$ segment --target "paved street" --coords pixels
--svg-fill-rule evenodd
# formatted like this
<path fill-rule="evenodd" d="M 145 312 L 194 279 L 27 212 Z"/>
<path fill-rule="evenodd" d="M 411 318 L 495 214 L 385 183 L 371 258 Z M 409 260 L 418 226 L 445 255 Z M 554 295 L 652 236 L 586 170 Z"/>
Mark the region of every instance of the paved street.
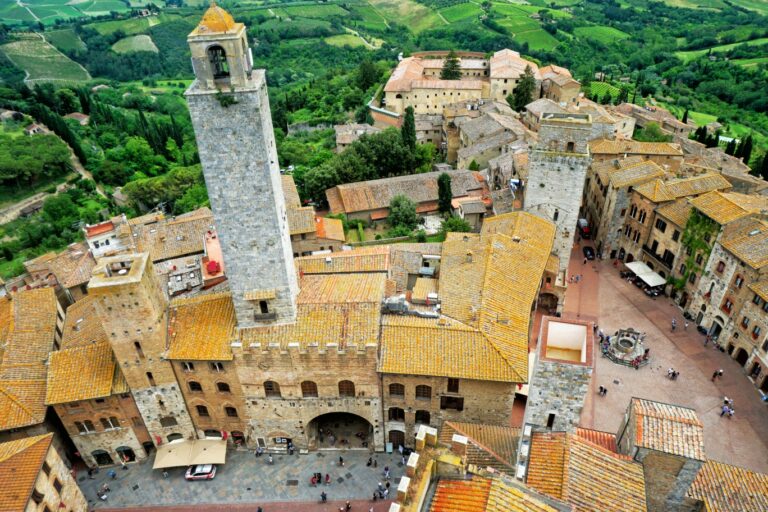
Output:
<path fill-rule="evenodd" d="M 369 501 L 378 482 L 383 482 L 383 468 L 388 465 L 391 470 L 391 499 L 396 492 L 396 486 L 404 472 L 399 455 L 376 454 L 379 468 L 366 467 L 369 451 L 330 451 L 314 452 L 307 455 L 275 455 L 273 465 L 268 465 L 266 455 L 258 458 L 251 452 L 229 450 L 226 463 L 218 468 L 217 476 L 212 481 L 185 481 L 184 476 L 185 468 L 169 469 L 169 478 L 163 479 L 161 470 L 151 470 L 153 460 L 133 465 L 126 472 L 116 467 L 117 480 L 110 480 L 106 470 L 99 471 L 94 480 L 89 480 L 84 470 L 78 474 L 78 480 L 92 508 L 105 512 L 111 508 L 138 507 L 149 507 L 153 509 L 165 505 L 185 505 L 220 504 L 223 508 L 205 507 L 210 510 L 256 510 L 256 506 L 263 506 L 265 512 L 338 510 L 339 504 L 332 508 L 331 504 L 319 505 L 320 494 L 324 489 L 330 501 L 361 500 L 368 508 L 359 507 L 355 510 L 366 510 L 375 503 Z M 327 486 L 310 487 L 309 481 L 313 472 L 329 473 L 333 484 Z M 96 499 L 96 490 L 106 481 L 111 489 L 107 502 Z M 341 453 L 346 464 L 341 469 L 338 465 L 338 458 Z M 383 502 L 377 502 L 380 510 L 388 510 Z M 180 512 L 189 509 L 182 507 L 169 510 Z M 226 505 L 240 503 L 242 508 Z"/>
<path fill-rule="evenodd" d="M 605 333 L 612 333 L 621 328 L 631 327 L 646 333 L 646 347 L 651 348 L 651 364 L 638 370 L 615 364 L 596 350 L 596 366 L 593 381 L 593 392 L 587 399 L 582 420 L 583 426 L 616 433 L 631 397 L 640 397 L 695 408 L 704 425 L 706 451 L 709 458 L 768 473 L 768 405 L 760 401 L 760 395 L 741 367 L 726 354 L 703 345 L 703 336 L 697 332 L 693 323 L 684 331 L 681 311 L 668 298 L 651 299 L 632 284 L 621 279 L 610 261 L 584 263 L 579 247 L 572 254 L 571 273 L 584 274 L 581 282 L 569 287 L 564 316 L 596 320 Z M 724 395 L 734 399 L 736 414 L 731 420 L 719 416 Z M 681 373 L 677 381 L 672 381 L 665 377 L 670 366 Z M 713 370 L 724 369 L 724 377 L 715 383 L 710 381 Z M 599 397 L 595 391 L 600 384 L 609 389 L 606 397 Z M 673 317 L 677 319 L 678 329 L 672 334 L 670 326 Z"/>

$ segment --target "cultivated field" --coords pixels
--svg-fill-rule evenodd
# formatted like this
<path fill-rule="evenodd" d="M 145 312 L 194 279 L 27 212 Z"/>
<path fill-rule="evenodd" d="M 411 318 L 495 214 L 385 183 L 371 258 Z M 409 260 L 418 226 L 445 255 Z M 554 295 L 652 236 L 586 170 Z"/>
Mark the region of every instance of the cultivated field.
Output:
<path fill-rule="evenodd" d="M 18 67 L 27 73 L 27 83 L 51 81 L 64 82 L 76 82 L 89 80 L 90 76 L 86 70 L 63 54 L 38 35 L 31 34 L 23 39 L 0 46 L 0 50 Z"/>
<path fill-rule="evenodd" d="M 477 18 L 483 11 L 477 4 L 471 3 L 461 3 L 463 4 L 458 4 L 442 9 L 439 11 L 446 20 L 451 23 L 464 20 L 470 18 Z"/>
<path fill-rule="evenodd" d="M 710 50 L 714 53 L 719 53 L 728 51 L 742 44 L 752 46 L 768 44 L 768 38 L 761 38 L 748 41 L 717 46 L 706 49 L 676 52 L 674 54 L 684 61 L 689 61 L 698 58 L 707 54 Z"/>
<path fill-rule="evenodd" d="M 630 37 L 629 34 L 615 28 L 607 26 L 592 26 L 588 27 L 579 27 L 574 29 L 574 33 L 578 36 L 594 40 L 605 44 L 609 44 L 619 40 L 625 39 Z"/>
<path fill-rule="evenodd" d="M 84 43 L 72 29 L 64 29 L 62 30 L 58 30 L 47 32 L 44 34 L 47 41 L 48 41 L 57 48 L 62 51 L 77 51 L 87 49 Z"/>
<path fill-rule="evenodd" d="M 370 4 L 385 17 L 390 22 L 396 22 L 409 28 L 413 33 L 418 33 L 428 29 L 441 26 L 445 26 L 446 22 L 438 14 L 427 7 L 412 0 L 370 0 Z"/>
<path fill-rule="evenodd" d="M 129 36 L 118 41 L 112 45 L 112 50 L 118 53 L 149 52 L 158 53 L 158 49 L 155 45 L 150 36 L 141 34 L 141 35 Z"/>

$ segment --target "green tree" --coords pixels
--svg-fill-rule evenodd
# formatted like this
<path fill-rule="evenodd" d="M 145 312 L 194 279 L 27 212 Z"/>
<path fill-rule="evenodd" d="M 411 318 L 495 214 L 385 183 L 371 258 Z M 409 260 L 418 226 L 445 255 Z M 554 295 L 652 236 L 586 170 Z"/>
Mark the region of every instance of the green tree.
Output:
<path fill-rule="evenodd" d="M 638 141 L 645 142 L 668 142 L 672 140 L 671 136 L 664 133 L 657 123 L 652 122 L 647 124 L 644 128 L 639 130 L 635 133 L 633 138 Z"/>
<path fill-rule="evenodd" d="M 55 95 L 56 107 L 56 111 L 61 114 L 67 114 L 80 110 L 80 102 L 76 94 L 71 90 L 67 88 L 63 88 L 56 91 Z"/>
<path fill-rule="evenodd" d="M 69 228 L 71 224 L 79 219 L 79 211 L 77 206 L 73 201 L 70 195 L 66 194 L 58 194 L 45 200 L 42 211 L 44 218 L 59 230 Z"/>
<path fill-rule="evenodd" d="M 690 111 L 686 108 L 684 112 L 683 116 L 681 120 L 682 123 L 687 124 L 688 120 L 689 112 Z"/>
<path fill-rule="evenodd" d="M 409 198 L 403 195 L 396 195 L 391 201 L 389 207 L 389 223 L 393 228 L 404 227 L 412 231 L 418 224 L 418 219 L 416 211 L 416 203 Z"/>
<path fill-rule="evenodd" d="M 531 67 L 527 64 L 523 76 L 515 87 L 512 94 L 507 97 L 507 100 L 512 109 L 518 112 L 522 112 L 527 104 L 531 102 L 536 86 L 535 78 Z"/>
<path fill-rule="evenodd" d="M 447 173 L 442 173 L 438 178 L 438 205 L 439 211 L 446 213 L 450 212 L 452 207 L 451 204 L 452 199 L 451 178 Z"/>
<path fill-rule="evenodd" d="M 602 98 L 601 97 L 600 103 L 604 105 L 607 105 L 612 103 L 612 96 L 609 91 L 606 91 Z"/>
<path fill-rule="evenodd" d="M 415 151 L 416 147 L 416 134 L 414 114 L 414 109 L 409 105 L 405 110 L 404 120 L 401 129 L 401 137 L 404 145 L 411 151 Z"/>
<path fill-rule="evenodd" d="M 363 91 L 367 90 L 379 80 L 379 73 L 374 63 L 369 59 L 365 59 L 359 64 L 357 72 L 356 81 L 359 88 Z"/>
<path fill-rule="evenodd" d="M 749 135 L 744 141 L 741 146 L 741 157 L 744 163 L 748 165 L 750 160 L 753 149 L 753 140 L 752 135 Z"/>
<path fill-rule="evenodd" d="M 629 93 L 629 88 L 625 85 L 621 85 L 619 93 L 617 97 L 616 103 L 619 104 L 627 102 Z"/>
<path fill-rule="evenodd" d="M 768 153 L 767 151 L 762 160 L 762 164 L 759 170 L 762 179 L 768 181 Z"/>
<path fill-rule="evenodd" d="M 457 80 L 461 79 L 460 63 L 453 49 L 448 55 L 444 62 L 440 75 L 441 80 Z"/>
<path fill-rule="evenodd" d="M 443 221 L 441 228 L 441 233 L 456 232 L 471 232 L 471 227 L 468 222 L 460 217 L 454 215 Z"/>
<path fill-rule="evenodd" d="M 480 169 L 480 167 L 478 163 L 473 159 L 468 166 L 469 170 L 475 171 L 479 171 Z"/>
<path fill-rule="evenodd" d="M 181 197 L 174 204 L 173 211 L 177 214 L 185 213 L 210 204 L 209 201 L 206 187 L 202 184 L 195 184 L 188 188 Z"/>

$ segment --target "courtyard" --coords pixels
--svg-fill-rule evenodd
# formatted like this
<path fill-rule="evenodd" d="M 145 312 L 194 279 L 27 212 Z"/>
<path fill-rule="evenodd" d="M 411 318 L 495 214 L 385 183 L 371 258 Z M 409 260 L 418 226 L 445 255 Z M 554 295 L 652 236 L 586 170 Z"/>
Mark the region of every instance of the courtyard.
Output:
<path fill-rule="evenodd" d="M 616 433 L 631 397 L 639 397 L 689 407 L 696 410 L 704 426 L 706 454 L 709 458 L 761 472 L 768 471 L 768 404 L 761 401 L 761 394 L 748 378 L 744 369 L 727 354 L 704 344 L 705 339 L 692 322 L 686 331 L 681 310 L 666 297 L 650 298 L 635 286 L 620 278 L 611 261 L 590 261 L 584 266 L 580 247 L 576 247 L 572 255 L 570 273 L 584 275 L 579 283 L 570 285 L 566 297 L 564 317 L 594 320 L 606 334 L 612 334 L 621 328 L 632 328 L 646 333 L 645 346 L 650 349 L 650 364 L 637 370 L 616 364 L 596 350 L 592 392 L 587 396 L 582 421 L 583 427 Z M 731 419 L 719 416 L 725 395 L 734 400 L 735 415 Z M 681 373 L 676 381 L 666 377 L 669 367 Z M 724 376 L 712 383 L 712 373 L 723 368 Z M 596 389 L 602 385 L 608 388 L 607 396 L 599 396 Z M 671 332 L 672 318 L 677 320 L 677 330 Z"/>
<path fill-rule="evenodd" d="M 89 480 L 86 471 L 79 471 L 77 478 L 92 510 L 130 509 L 135 510 L 156 510 L 160 507 L 176 506 L 168 510 L 180 511 L 187 510 L 184 506 L 219 505 L 214 510 L 256 510 L 256 506 L 264 506 L 264 512 L 330 510 L 338 511 L 339 504 L 348 500 L 366 504 L 366 510 L 373 505 L 375 512 L 388 510 L 390 500 L 373 503 L 371 497 L 379 482 L 385 482 L 383 474 L 385 465 L 390 468 L 390 499 L 395 497 L 397 485 L 405 470 L 398 452 L 372 454 L 367 450 L 322 450 L 305 454 L 273 454 L 274 463 L 269 465 L 266 454 L 257 458 L 252 451 L 228 449 L 227 463 L 218 467 L 215 479 L 206 481 L 186 481 L 184 477 L 186 467 L 168 469 L 168 478 L 163 478 L 162 471 L 152 469 L 154 455 L 142 463 L 130 464 L 128 471 L 116 466 L 117 477 L 113 481 L 105 468 Z M 312 487 L 309 482 L 313 473 L 330 474 L 331 484 Z M 111 489 L 105 502 L 97 498 L 97 491 L 105 481 Z M 320 495 L 323 490 L 327 494 L 329 503 L 320 506 Z M 378 467 L 367 467 L 367 459 L 373 455 Z M 344 457 L 344 467 L 338 466 L 339 456 Z"/>

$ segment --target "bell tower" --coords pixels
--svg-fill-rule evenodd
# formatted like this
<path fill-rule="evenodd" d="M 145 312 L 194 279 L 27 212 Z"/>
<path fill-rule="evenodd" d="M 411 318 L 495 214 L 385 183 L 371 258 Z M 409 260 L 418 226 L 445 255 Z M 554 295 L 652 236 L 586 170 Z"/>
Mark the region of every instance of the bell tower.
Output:
<path fill-rule="evenodd" d="M 295 319 L 295 307 L 298 284 L 294 267 L 283 190 L 280 176 L 264 70 L 254 70 L 244 24 L 235 22 L 228 12 L 213 3 L 197 26 L 187 37 L 196 79 L 185 93 L 188 103 L 203 171 L 227 269 L 238 324 L 240 328 L 290 322 Z"/>

